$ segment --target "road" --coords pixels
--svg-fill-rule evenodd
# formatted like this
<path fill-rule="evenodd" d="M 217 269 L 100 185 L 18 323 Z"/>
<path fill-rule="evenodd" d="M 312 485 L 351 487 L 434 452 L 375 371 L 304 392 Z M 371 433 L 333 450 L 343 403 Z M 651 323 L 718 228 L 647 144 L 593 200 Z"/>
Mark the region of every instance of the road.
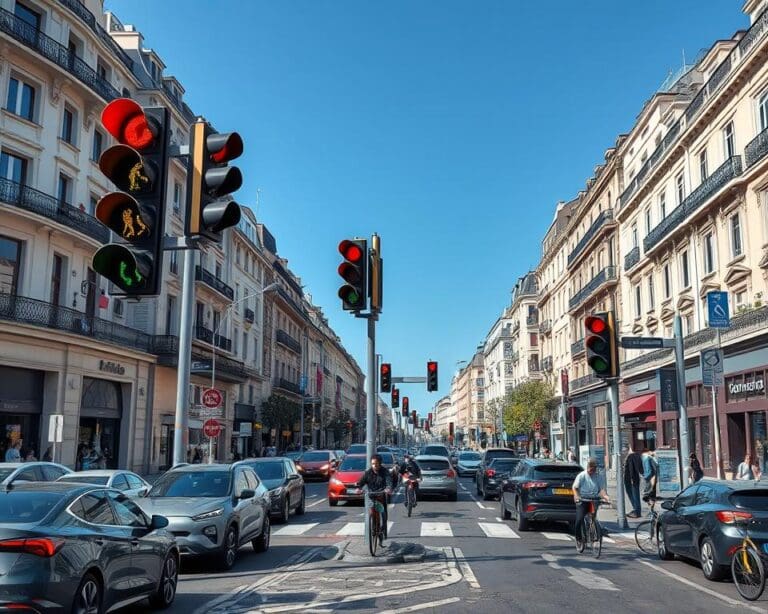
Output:
<path fill-rule="evenodd" d="M 243 547 L 234 569 L 225 573 L 214 572 L 201 563 L 184 564 L 175 605 L 168 611 L 189 614 L 232 614 L 244 612 L 387 612 L 438 611 L 442 613 L 487 612 L 586 612 L 606 611 L 644 614 L 671 606 L 676 614 L 707 612 L 768 612 L 768 594 L 754 605 L 741 600 L 731 582 L 708 582 L 695 564 L 677 560 L 666 562 L 640 554 L 628 535 L 613 535 L 604 545 L 602 556 L 598 561 L 577 553 L 564 525 L 538 526 L 531 532 L 519 532 L 514 521 L 501 521 L 497 501 L 479 501 L 470 478 L 461 478 L 458 503 L 434 500 L 420 502 L 412 518 L 407 518 L 399 495 L 391 512 L 390 540 L 421 543 L 435 553 L 426 562 L 373 566 L 332 559 L 333 546 L 351 539 L 363 540 L 363 508 L 357 504 L 328 507 L 325 484 L 307 484 L 308 506 L 304 517 L 292 516 L 287 525 L 274 525 L 270 550 L 264 554 L 254 554 L 250 547 Z M 144 604 L 125 610 L 136 613 L 147 611 Z"/>

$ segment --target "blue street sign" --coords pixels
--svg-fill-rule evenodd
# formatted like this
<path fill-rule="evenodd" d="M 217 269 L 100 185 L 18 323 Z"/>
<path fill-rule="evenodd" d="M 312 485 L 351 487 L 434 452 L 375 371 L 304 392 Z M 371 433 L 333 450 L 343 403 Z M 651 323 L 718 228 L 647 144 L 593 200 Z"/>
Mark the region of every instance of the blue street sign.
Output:
<path fill-rule="evenodd" d="M 712 291 L 707 294 L 708 318 L 708 326 L 712 328 L 726 328 L 730 327 L 729 309 L 728 302 L 728 293 L 725 291 Z"/>

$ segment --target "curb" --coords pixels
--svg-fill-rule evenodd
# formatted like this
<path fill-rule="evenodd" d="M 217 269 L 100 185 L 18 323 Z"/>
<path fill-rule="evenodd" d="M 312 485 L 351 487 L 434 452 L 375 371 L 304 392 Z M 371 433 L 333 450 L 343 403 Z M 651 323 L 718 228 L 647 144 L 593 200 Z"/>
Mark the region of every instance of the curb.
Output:
<path fill-rule="evenodd" d="M 423 545 L 414 543 L 389 542 L 381 551 L 381 554 L 374 557 L 360 552 L 362 550 L 357 542 L 347 541 L 339 549 L 341 553 L 337 560 L 353 563 L 380 564 L 384 563 L 389 564 L 420 562 L 424 560 L 427 556 L 427 550 Z M 358 552 L 350 551 L 351 547 L 358 551 Z"/>

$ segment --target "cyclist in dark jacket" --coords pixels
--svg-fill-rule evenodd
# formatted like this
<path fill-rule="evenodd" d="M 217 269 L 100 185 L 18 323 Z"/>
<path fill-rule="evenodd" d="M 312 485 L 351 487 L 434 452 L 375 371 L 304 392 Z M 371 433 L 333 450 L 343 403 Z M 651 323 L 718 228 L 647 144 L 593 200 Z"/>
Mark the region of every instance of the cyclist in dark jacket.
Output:
<path fill-rule="evenodd" d="M 379 501 L 382 505 L 384 510 L 382 519 L 384 534 L 384 538 L 386 538 L 387 532 L 387 502 L 386 495 L 390 494 L 395 485 L 394 475 L 382 465 L 381 456 L 375 453 L 371 459 L 371 466 L 363 475 L 357 483 L 357 487 L 367 486 L 370 492 L 376 492 L 385 491 L 385 494 L 372 495 L 372 499 Z"/>
<path fill-rule="evenodd" d="M 398 476 L 402 476 L 407 473 L 416 480 L 421 479 L 422 474 L 420 468 L 413 458 L 410 454 L 405 454 L 404 461 L 397 469 Z M 416 497 L 416 501 L 418 501 L 419 486 L 418 481 L 416 481 L 414 485 Z M 407 497 L 403 504 L 407 507 Z M 418 505 L 415 501 L 413 505 Z"/>

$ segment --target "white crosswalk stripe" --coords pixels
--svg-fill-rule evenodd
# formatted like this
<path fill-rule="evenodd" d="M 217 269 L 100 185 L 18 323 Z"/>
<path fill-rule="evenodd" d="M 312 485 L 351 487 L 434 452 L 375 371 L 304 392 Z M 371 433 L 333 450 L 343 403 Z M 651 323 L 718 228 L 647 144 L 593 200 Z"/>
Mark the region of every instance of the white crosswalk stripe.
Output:
<path fill-rule="evenodd" d="M 548 539 L 552 540 L 563 541 L 571 541 L 573 540 L 572 536 L 562 533 L 541 532 L 541 534 Z"/>
<path fill-rule="evenodd" d="M 303 535 L 319 524 L 317 523 L 306 523 L 304 524 L 299 524 L 287 525 L 277 530 L 272 532 L 272 536 L 294 536 Z"/>
<path fill-rule="evenodd" d="M 420 534 L 421 537 L 452 537 L 453 534 L 450 523 L 444 522 L 422 522 Z"/>
<path fill-rule="evenodd" d="M 494 523 L 480 522 L 478 524 L 481 529 L 488 537 L 499 538 L 520 538 L 520 536 L 507 525 L 499 523 Z"/>
<path fill-rule="evenodd" d="M 336 535 L 345 536 L 363 536 L 365 533 L 365 522 L 351 522 L 344 524 L 346 525 L 336 532 Z M 388 521 L 387 526 L 388 534 L 391 532 L 394 521 Z"/>

